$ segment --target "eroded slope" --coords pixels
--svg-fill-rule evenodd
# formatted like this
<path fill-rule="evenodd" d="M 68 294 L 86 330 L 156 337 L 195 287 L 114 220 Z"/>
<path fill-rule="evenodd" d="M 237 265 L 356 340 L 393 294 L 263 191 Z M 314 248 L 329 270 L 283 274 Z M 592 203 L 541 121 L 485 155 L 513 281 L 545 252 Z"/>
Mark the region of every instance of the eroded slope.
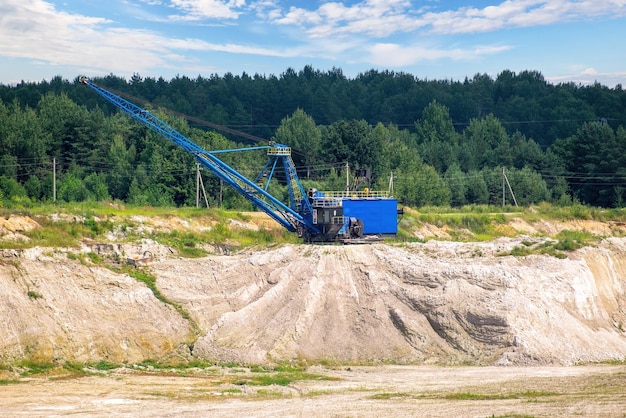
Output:
<path fill-rule="evenodd" d="M 426 244 L 311 247 L 307 246 L 288 246 L 269 251 L 245 253 L 230 258 L 212 257 L 201 260 L 168 260 L 155 267 L 161 288 L 171 298 L 184 304 L 206 331 L 193 346 L 193 356 L 248 362 L 293 359 L 352 361 L 390 360 L 399 361 L 510 363 L 568 363 L 622 358 L 626 352 L 626 337 L 622 329 L 626 311 L 623 241 L 614 239 L 601 248 L 581 250 L 564 259 L 542 256 L 514 257 L 496 255 L 515 244 L 511 239 L 484 244 L 430 242 Z"/>

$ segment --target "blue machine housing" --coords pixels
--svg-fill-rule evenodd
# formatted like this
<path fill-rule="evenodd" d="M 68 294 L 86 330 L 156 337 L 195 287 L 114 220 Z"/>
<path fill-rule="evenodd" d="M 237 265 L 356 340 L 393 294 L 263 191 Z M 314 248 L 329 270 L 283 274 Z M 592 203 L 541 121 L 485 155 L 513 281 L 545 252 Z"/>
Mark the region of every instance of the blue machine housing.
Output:
<path fill-rule="evenodd" d="M 397 220 L 398 210 L 397 199 L 393 198 L 369 198 L 359 197 L 353 198 L 347 197 L 342 200 L 343 210 L 344 217 L 357 218 L 362 219 L 364 228 L 362 232 L 366 235 L 382 235 L 387 236 L 396 235 L 398 231 L 398 224 Z"/>
<path fill-rule="evenodd" d="M 397 198 L 389 197 L 386 192 L 372 191 L 367 190 L 361 191 L 322 192 L 311 188 L 308 193 L 314 216 L 313 224 L 328 224 L 333 217 L 342 224 L 341 228 L 334 233 L 344 239 L 359 238 L 363 236 L 395 236 L 398 231 L 398 215 L 404 212 L 398 206 Z M 355 238 L 354 230 L 349 229 L 355 225 L 359 228 Z"/>

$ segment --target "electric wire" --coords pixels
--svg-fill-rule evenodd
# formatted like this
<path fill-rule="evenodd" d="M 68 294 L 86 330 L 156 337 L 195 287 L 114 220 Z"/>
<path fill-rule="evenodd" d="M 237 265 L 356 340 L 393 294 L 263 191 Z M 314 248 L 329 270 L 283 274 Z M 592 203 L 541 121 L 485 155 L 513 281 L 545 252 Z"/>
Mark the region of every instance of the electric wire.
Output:
<path fill-rule="evenodd" d="M 557 174 L 549 172 L 535 170 L 531 173 L 536 173 L 544 179 L 565 179 L 570 185 L 586 185 L 611 186 L 626 185 L 626 173 L 599 172 L 595 173 L 581 172 L 565 172 Z M 102 161 L 97 162 L 78 162 L 77 165 L 80 170 L 87 173 L 108 174 L 114 174 L 118 176 L 134 176 L 137 172 L 137 166 L 133 166 L 133 162 L 126 162 L 127 167 Z M 33 158 L 23 158 L 16 163 L 6 164 L 0 164 L 0 171 L 18 171 L 17 176 L 22 178 L 41 173 L 41 169 L 47 170 L 52 168 L 52 161 L 37 161 Z M 195 166 L 183 167 L 163 168 L 162 164 L 142 164 L 138 167 L 143 167 L 146 171 L 148 177 L 170 174 L 195 174 Z M 327 175 L 331 170 L 344 171 L 346 163 L 336 162 L 334 163 L 323 163 L 315 165 L 295 165 L 298 174 L 317 174 L 322 173 Z M 459 181 L 484 177 L 480 170 L 468 173 L 463 173 L 458 176 L 451 176 L 444 173 L 439 175 L 443 181 Z M 428 176 L 421 176 L 415 173 L 410 175 L 404 174 L 394 174 L 394 179 L 422 179 L 431 178 Z M 245 167 L 237 170 L 248 177 L 256 175 L 260 170 Z M 57 161 L 57 166 L 63 166 L 62 161 Z M 516 175 L 522 171 L 518 169 Z M 176 164 L 170 162 L 170 166 Z"/>

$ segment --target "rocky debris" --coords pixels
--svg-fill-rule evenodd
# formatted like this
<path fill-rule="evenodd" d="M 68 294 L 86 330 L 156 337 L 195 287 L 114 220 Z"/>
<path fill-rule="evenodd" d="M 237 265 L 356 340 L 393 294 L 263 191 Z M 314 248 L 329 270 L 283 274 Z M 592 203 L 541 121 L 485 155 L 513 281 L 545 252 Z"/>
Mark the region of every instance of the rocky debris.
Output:
<path fill-rule="evenodd" d="M 0 261 L 0 364 L 26 358 L 34 361 L 127 362 L 168 358 L 180 360 L 195 358 L 257 364 L 291 360 L 351 362 L 413 362 L 443 364 L 570 364 L 626 358 L 626 238 L 609 238 L 599 246 L 580 249 L 561 259 L 544 255 L 502 256 L 528 238 L 520 237 L 477 243 L 434 241 L 419 243 L 340 246 L 288 245 L 260 250 L 248 250 L 232 255 L 213 255 L 198 259 L 177 258 L 165 247 L 149 241 L 136 244 L 87 244 L 79 251 L 125 255 L 150 251 L 155 256 L 145 271 L 156 277 L 161 301 L 143 284 L 129 276 L 67 257 L 65 251 L 35 248 L 5 255 Z"/>
<path fill-rule="evenodd" d="M 0 229 L 6 230 L 14 232 L 19 232 L 28 231 L 41 227 L 38 223 L 28 216 L 12 215 L 7 218 L 0 217 Z"/>
<path fill-rule="evenodd" d="M 112 243 L 90 242 L 83 242 L 82 252 L 92 252 L 104 258 L 122 263 L 126 263 L 130 260 L 143 260 L 149 258 L 151 262 L 170 256 L 174 255 L 174 250 L 167 246 L 162 245 L 153 240 L 145 238 L 136 243 Z"/>
<path fill-rule="evenodd" d="M 0 217 L 0 239 L 10 241 L 27 241 L 30 239 L 25 235 L 21 232 L 26 232 L 41 227 L 38 223 L 29 217 L 17 215 L 12 215 L 6 218 Z"/>

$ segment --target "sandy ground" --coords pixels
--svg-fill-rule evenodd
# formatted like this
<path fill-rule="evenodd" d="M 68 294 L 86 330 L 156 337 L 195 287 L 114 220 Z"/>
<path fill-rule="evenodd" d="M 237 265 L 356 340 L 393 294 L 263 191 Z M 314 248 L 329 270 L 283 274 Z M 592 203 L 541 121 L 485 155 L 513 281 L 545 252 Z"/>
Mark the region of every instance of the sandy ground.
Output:
<path fill-rule="evenodd" d="M 308 372 L 330 380 L 307 379 L 284 386 L 254 386 L 238 383 L 226 377 L 236 374 L 242 382 L 251 372 L 245 369 L 227 369 L 168 372 L 163 370 L 150 372 L 122 369 L 102 374 L 81 377 L 57 375 L 20 379 L 3 384 L 0 391 L 0 417 L 26 416 L 37 417 L 77 416 L 189 417 L 194 416 L 229 417 L 434 417 L 553 416 L 626 417 L 626 365 L 594 365 L 590 366 L 511 367 L 376 366 L 343 366 L 339 368 L 310 367 Z"/>

